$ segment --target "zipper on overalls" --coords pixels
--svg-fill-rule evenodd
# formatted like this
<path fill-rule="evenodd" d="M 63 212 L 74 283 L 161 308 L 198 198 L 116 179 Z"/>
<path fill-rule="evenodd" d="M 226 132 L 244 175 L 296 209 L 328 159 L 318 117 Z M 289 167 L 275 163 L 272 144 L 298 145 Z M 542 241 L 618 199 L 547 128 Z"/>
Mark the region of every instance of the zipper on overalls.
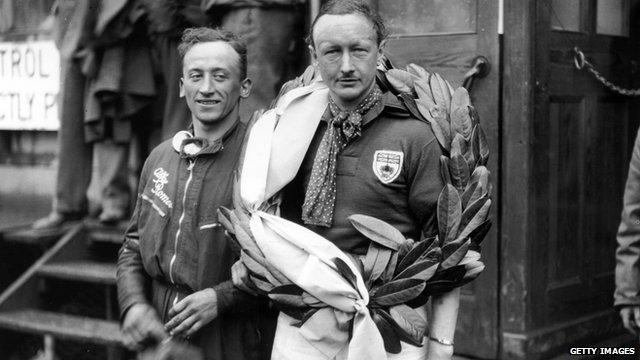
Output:
<path fill-rule="evenodd" d="M 186 211 L 186 199 L 190 183 L 191 183 L 193 175 L 193 170 L 196 160 L 196 159 L 192 160 L 189 160 L 188 171 L 189 171 L 189 175 L 185 185 L 182 202 L 182 212 L 178 224 L 178 229 L 177 229 L 174 241 L 174 253 L 170 261 L 169 272 L 171 283 L 175 284 L 173 276 L 173 267 L 177 256 L 179 237 L 180 236 L 182 223 L 184 219 Z M 176 293 L 176 297 L 174 300 L 174 305 L 178 300 L 178 296 Z"/>

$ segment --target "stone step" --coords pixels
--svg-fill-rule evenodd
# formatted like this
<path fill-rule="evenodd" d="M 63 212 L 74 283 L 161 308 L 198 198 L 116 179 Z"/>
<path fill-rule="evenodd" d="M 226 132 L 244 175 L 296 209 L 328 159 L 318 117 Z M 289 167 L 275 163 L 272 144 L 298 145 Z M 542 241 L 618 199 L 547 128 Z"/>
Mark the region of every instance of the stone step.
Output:
<path fill-rule="evenodd" d="M 119 328 L 119 324 L 115 321 L 111 321 L 32 309 L 24 309 L 22 310 L 0 312 L 0 328 L 14 331 L 45 335 L 46 334 L 52 335 L 53 337 L 82 342 L 86 342 L 103 345 L 120 345 L 124 342 Z"/>
<path fill-rule="evenodd" d="M 84 260 L 79 261 L 61 262 L 46 264 L 41 267 L 37 272 L 40 276 L 51 278 L 105 284 L 110 285 L 115 285 L 116 281 L 116 265 L 112 263 L 95 262 Z"/>

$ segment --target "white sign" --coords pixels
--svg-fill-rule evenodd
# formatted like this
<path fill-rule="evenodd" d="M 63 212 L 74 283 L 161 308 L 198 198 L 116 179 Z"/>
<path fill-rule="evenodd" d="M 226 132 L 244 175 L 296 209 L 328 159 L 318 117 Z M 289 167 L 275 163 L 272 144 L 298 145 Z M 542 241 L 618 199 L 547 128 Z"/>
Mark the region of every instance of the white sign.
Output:
<path fill-rule="evenodd" d="M 39 41 L 35 42 L 0 42 L 0 130 L 57 130 L 59 126 L 57 104 L 60 76 L 60 60 L 59 53 L 53 41 Z"/>

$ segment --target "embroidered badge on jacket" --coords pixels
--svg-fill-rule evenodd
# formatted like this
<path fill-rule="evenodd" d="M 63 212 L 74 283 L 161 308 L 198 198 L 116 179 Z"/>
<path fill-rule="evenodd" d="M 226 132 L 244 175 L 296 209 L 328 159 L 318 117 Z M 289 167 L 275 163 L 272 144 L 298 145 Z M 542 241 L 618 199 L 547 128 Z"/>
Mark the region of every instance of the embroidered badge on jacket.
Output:
<path fill-rule="evenodd" d="M 404 155 L 403 152 L 387 150 L 379 150 L 374 153 L 373 162 L 373 171 L 376 176 L 382 183 L 387 184 L 395 180 L 399 175 L 402 168 Z"/>
<path fill-rule="evenodd" d="M 161 167 L 156 169 L 153 174 L 156 178 L 152 179 L 154 186 L 150 191 L 159 198 L 168 208 L 172 208 L 172 202 L 167 194 L 163 191 L 164 185 L 168 183 L 168 179 L 169 173 Z"/>

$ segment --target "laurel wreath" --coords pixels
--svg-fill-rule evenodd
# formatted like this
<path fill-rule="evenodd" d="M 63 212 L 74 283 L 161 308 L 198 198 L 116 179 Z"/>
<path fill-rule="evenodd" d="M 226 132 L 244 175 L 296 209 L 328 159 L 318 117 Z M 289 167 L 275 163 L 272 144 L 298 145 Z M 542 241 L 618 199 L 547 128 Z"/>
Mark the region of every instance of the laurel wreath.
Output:
<path fill-rule="evenodd" d="M 364 259 L 354 256 L 349 257 L 360 270 L 370 296 L 368 308 L 384 341 L 386 351 L 398 354 L 401 350 L 401 341 L 420 347 L 427 328 L 427 320 L 415 309 L 425 304 L 431 296 L 446 293 L 475 279 L 485 268 L 478 248 L 492 225 L 488 217 L 491 204 L 489 172 L 486 166 L 489 154 L 487 142 L 476 111 L 471 104 L 467 90 L 461 87 L 455 90 L 438 73 L 431 73 L 419 66 L 412 64 L 405 70 L 395 68 L 384 58 L 379 65 L 378 84 L 398 96 L 413 115 L 429 123 L 445 155 L 441 156 L 441 175 L 445 185 L 439 196 L 437 206 L 438 234 L 433 237 L 416 241 L 404 237 L 396 228 L 374 217 L 356 214 L 348 218 L 354 228 L 371 241 Z M 297 320 L 296 326 L 300 326 L 321 308 L 328 306 L 293 283 L 269 262 L 256 244 L 249 227 L 249 211 L 242 206 L 236 185 L 234 209 L 219 208 L 219 220 L 235 240 L 240 259 L 249 270 L 252 283 L 257 292 L 272 299 L 281 311 Z M 285 84 L 282 88 L 279 96 L 294 88 L 310 84 L 318 75 L 310 66 L 301 76 Z M 340 274 L 355 287 L 356 277 L 341 259 L 335 258 L 334 263 Z M 274 198 L 262 205 L 261 210 L 275 214 L 278 208 L 278 198 Z"/>

